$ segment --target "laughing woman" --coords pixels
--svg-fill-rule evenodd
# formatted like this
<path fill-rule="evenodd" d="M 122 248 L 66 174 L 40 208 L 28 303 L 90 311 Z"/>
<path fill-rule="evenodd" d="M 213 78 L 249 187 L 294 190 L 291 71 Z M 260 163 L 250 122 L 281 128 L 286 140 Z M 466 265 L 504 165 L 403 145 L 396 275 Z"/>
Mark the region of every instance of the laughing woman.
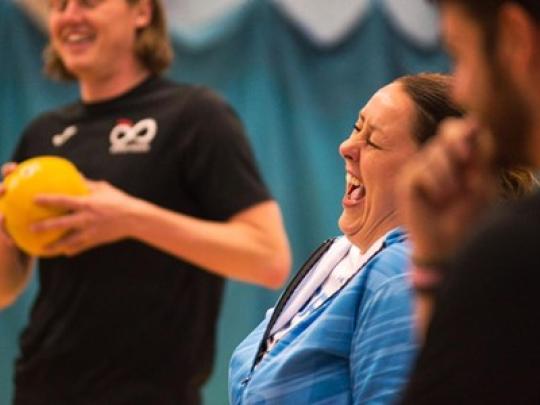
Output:
<path fill-rule="evenodd" d="M 405 233 L 400 229 L 397 213 L 399 206 L 394 189 L 394 179 L 400 169 L 435 132 L 438 124 L 444 117 L 461 115 L 461 111 L 449 101 L 451 79 L 447 76 L 432 73 L 401 78 L 378 91 L 360 112 L 351 134 L 340 146 L 340 153 L 345 162 L 346 184 L 339 226 L 344 235 L 325 242 L 313 253 L 291 282 L 267 317 L 236 349 L 231 359 L 229 381 L 230 403 L 235 404 L 388 404 L 394 401 L 407 377 L 416 349 L 413 316 L 413 296 L 407 276 L 409 252 Z"/>

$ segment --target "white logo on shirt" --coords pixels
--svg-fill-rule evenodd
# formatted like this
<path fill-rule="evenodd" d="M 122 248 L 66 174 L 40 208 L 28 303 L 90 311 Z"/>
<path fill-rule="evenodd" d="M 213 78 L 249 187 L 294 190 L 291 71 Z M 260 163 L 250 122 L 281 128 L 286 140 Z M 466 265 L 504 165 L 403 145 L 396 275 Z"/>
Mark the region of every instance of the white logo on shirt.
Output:
<path fill-rule="evenodd" d="M 116 154 L 125 153 L 139 153 L 148 152 L 150 149 L 151 143 L 157 132 L 157 123 L 153 118 L 148 118 L 140 121 L 133 125 L 129 120 L 121 120 L 112 130 L 110 134 L 110 153 Z"/>
<path fill-rule="evenodd" d="M 64 129 L 62 133 L 54 135 L 52 138 L 52 143 L 55 147 L 59 147 L 63 145 L 64 144 L 77 133 L 77 128 L 75 125 L 71 125 Z"/>

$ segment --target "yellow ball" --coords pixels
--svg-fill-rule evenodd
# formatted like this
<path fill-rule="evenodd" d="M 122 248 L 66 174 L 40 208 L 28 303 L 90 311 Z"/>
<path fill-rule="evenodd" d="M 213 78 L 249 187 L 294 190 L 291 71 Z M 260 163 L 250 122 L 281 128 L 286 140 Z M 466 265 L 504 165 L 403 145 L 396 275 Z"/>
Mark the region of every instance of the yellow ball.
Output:
<path fill-rule="evenodd" d="M 33 256 L 48 256 L 44 248 L 62 236 L 63 231 L 57 231 L 31 232 L 30 225 L 44 219 L 67 214 L 66 210 L 39 206 L 33 202 L 37 194 L 57 194 L 78 196 L 88 194 L 89 191 L 83 177 L 71 162 L 63 158 L 51 156 L 40 156 L 24 161 L 16 167 L 15 171 L 8 175 L 4 180 L 5 192 L 0 201 L 0 210 L 5 218 L 5 226 L 8 233 L 20 249 Z"/>

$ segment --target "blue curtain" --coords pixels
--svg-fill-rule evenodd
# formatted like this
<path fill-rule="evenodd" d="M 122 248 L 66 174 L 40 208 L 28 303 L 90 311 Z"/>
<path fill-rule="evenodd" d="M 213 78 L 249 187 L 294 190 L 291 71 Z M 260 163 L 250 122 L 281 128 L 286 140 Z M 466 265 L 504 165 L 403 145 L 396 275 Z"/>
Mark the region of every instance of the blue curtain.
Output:
<path fill-rule="evenodd" d="M 293 249 L 295 270 L 320 241 L 338 233 L 336 222 L 340 212 L 340 202 L 344 186 L 343 164 L 337 152 L 338 145 L 349 134 L 359 109 L 377 89 L 402 74 L 423 71 L 446 71 L 449 63 L 439 47 L 426 49 L 412 42 L 396 29 L 380 4 L 374 0 L 368 15 L 361 19 L 355 29 L 340 43 L 325 47 L 316 44 L 301 31 L 277 7 L 267 0 L 253 0 L 203 31 L 172 34 L 176 57 L 169 75 L 177 80 L 207 84 L 225 96 L 237 110 L 247 127 L 262 173 L 282 208 Z M 39 112 L 63 104 L 78 97 L 76 86 L 49 82 L 41 74 L 41 52 L 46 39 L 10 0 L 1 0 L 0 5 L 0 161 L 8 159 L 23 127 Z M 218 355 L 214 374 L 205 391 L 206 404 L 226 404 L 227 365 L 231 352 L 243 337 L 261 320 L 266 309 L 273 304 L 278 293 L 229 281 L 219 327 Z M 17 340 L 37 288 L 35 281 L 15 306 L 0 312 L 0 404 L 11 403 L 13 360 L 17 354 Z"/>

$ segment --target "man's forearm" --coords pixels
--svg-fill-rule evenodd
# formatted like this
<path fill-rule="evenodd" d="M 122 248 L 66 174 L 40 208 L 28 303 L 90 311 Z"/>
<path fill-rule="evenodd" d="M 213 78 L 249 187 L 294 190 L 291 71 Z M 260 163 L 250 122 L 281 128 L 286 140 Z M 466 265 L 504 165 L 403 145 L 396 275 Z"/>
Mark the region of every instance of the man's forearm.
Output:
<path fill-rule="evenodd" d="M 182 215 L 143 202 L 142 208 L 137 210 L 135 224 L 132 228 L 131 236 L 157 248 L 184 259 L 222 276 L 274 288 L 281 286 L 289 273 L 291 260 L 288 244 L 277 204 L 269 201 L 248 209 L 224 223 L 203 220 Z"/>

